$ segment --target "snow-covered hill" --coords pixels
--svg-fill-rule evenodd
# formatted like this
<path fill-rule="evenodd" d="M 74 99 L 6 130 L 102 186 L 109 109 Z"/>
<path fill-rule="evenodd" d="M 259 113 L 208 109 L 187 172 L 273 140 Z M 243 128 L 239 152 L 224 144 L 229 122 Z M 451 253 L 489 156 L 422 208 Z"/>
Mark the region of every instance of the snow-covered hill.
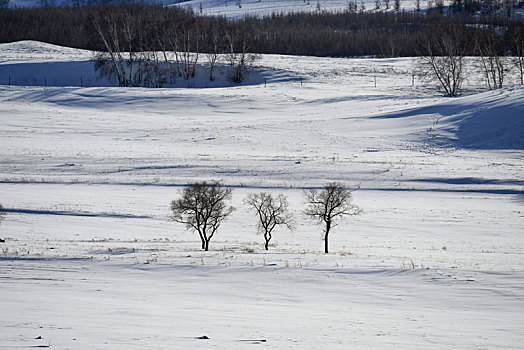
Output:
<path fill-rule="evenodd" d="M 448 99 L 412 77 L 413 59 L 340 59 L 270 55 L 262 58 L 254 80 L 244 86 L 219 85 L 207 88 L 119 88 L 95 79 L 90 53 L 33 42 L 0 44 L 0 202 L 8 213 L 0 228 L 0 326 L 0 348 L 117 349 L 251 349 L 256 346 L 277 349 L 429 349 L 518 348 L 524 341 L 524 240 L 522 236 L 524 152 L 522 147 L 523 87 L 515 87 Z M 169 204 L 185 183 L 198 180 L 221 180 L 233 189 L 232 205 L 238 208 L 212 239 L 209 252 L 200 252 L 198 236 L 169 220 Z M 333 181 L 339 181 L 354 189 L 353 200 L 364 211 L 342 223 L 331 233 L 331 254 L 322 254 L 321 228 L 304 217 L 303 189 Z M 296 218 L 295 231 L 278 230 L 266 253 L 261 237 L 256 235 L 256 218 L 242 203 L 247 194 L 261 191 L 287 195 Z M 92 86 L 80 85 L 78 74 L 92 78 Z M 472 74 L 466 84 L 474 84 L 479 80 Z"/>

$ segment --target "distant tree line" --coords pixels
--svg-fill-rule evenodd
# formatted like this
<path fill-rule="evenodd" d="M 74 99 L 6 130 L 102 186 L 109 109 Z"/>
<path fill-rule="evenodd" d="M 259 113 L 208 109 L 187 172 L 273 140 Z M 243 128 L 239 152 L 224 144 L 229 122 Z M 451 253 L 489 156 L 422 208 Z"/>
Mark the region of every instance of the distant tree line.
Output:
<path fill-rule="evenodd" d="M 205 62 L 209 68 L 209 79 L 214 80 L 214 68 L 219 60 L 230 65 L 229 78 L 232 82 L 242 82 L 257 53 L 343 57 L 364 56 L 387 57 L 414 56 L 430 58 L 445 57 L 450 59 L 426 59 L 425 64 L 441 84 L 454 86 L 445 87 L 446 93 L 453 96 L 460 87 L 461 77 L 461 60 L 456 57 L 477 56 L 481 58 L 483 71 L 490 88 L 502 87 L 509 63 L 518 68 L 522 82 L 524 69 L 524 23 L 511 18 L 513 9 L 524 5 L 524 0 L 512 1 L 494 1 L 454 0 L 445 12 L 439 0 L 428 1 L 435 7 L 429 11 L 404 11 L 394 6 L 395 11 L 385 11 L 383 3 L 377 0 L 378 10 L 367 12 L 350 2 L 348 8 L 342 12 L 319 11 L 310 13 L 275 14 L 259 18 L 247 16 L 237 20 L 228 20 L 223 17 L 210 17 L 200 16 L 187 9 L 142 3 L 127 3 L 81 6 L 6 9 L 0 12 L 0 42 L 32 39 L 65 46 L 101 51 L 96 66 L 100 74 L 110 76 L 122 86 L 162 86 L 171 83 L 179 77 L 188 79 L 196 74 L 197 62 Z M 451 66 L 454 71 L 439 75 L 437 65 Z M 516 57 L 515 62 L 507 62 L 506 56 Z"/>
<path fill-rule="evenodd" d="M 227 40 L 225 33 L 234 29 L 249 37 L 251 52 L 264 53 L 344 57 L 372 55 L 383 57 L 408 56 L 419 56 L 421 49 L 420 36 L 436 27 L 461 26 L 468 37 L 482 36 L 487 32 L 493 32 L 500 41 L 508 54 L 514 53 L 509 42 L 510 28 L 519 27 L 522 31 L 522 21 L 512 20 L 504 13 L 495 11 L 482 15 L 470 9 L 469 2 L 454 0 L 456 10 L 444 12 L 432 11 L 425 13 L 414 11 L 385 11 L 365 12 L 351 8 L 341 12 L 324 12 L 275 14 L 259 18 L 247 16 L 237 20 L 227 20 L 223 17 L 210 17 L 200 16 L 187 9 L 142 3 L 129 3 L 83 6 L 28 8 L 7 9 L 0 12 L 0 43 L 22 40 L 38 40 L 59 45 L 96 50 L 107 50 L 94 27 L 91 20 L 110 15 L 121 21 L 130 16 L 134 22 L 132 49 L 139 50 L 147 43 L 149 49 L 161 50 L 166 44 L 157 39 L 168 34 L 190 35 L 194 46 L 198 44 L 200 52 L 211 52 L 215 50 L 214 36 L 218 36 L 222 41 Z M 476 55 L 474 41 L 467 39 L 466 55 Z M 227 43 L 222 43 L 222 51 L 229 49 Z M 479 2 L 473 2 L 475 10 L 480 7 Z M 520 6 L 518 2 L 513 2 L 514 6 Z"/>

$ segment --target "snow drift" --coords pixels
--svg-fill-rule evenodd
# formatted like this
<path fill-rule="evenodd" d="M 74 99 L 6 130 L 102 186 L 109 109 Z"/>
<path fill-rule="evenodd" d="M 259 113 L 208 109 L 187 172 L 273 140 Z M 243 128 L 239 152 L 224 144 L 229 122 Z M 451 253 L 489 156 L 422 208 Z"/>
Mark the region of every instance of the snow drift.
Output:
<path fill-rule="evenodd" d="M 524 150 L 524 87 L 513 87 L 450 100 L 443 103 L 408 110 L 380 116 L 376 118 L 428 118 L 434 122 L 427 128 L 425 136 L 419 135 L 422 141 L 433 143 L 440 146 L 448 146 L 471 149 L 502 150 L 507 149 Z"/>

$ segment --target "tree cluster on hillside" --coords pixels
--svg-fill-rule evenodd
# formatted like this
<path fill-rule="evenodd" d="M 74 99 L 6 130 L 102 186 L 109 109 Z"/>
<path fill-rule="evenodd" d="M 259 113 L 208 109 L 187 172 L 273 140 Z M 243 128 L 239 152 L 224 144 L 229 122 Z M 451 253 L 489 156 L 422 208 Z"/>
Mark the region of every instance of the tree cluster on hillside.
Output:
<path fill-rule="evenodd" d="M 89 16 L 86 26 L 88 32 L 96 33 L 94 40 L 98 38 L 103 45 L 97 57 L 95 68 L 104 76 L 114 77 L 120 86 L 140 86 L 159 87 L 174 83 L 178 76 L 187 80 L 196 76 L 197 64 L 204 55 L 209 66 L 209 79 L 214 81 L 214 68 L 221 57 L 230 66 L 228 79 L 233 83 L 240 83 L 244 81 L 250 68 L 257 57 L 253 45 L 253 33 L 245 23 L 228 22 L 225 18 L 200 18 L 187 11 L 176 8 L 166 9 L 140 4 L 135 6 L 111 5 L 97 8 L 96 12 Z"/>
<path fill-rule="evenodd" d="M 437 25 L 427 29 L 420 34 L 419 69 L 430 81 L 435 81 L 448 96 L 457 96 L 466 75 L 465 56 L 476 56 L 480 72 L 490 90 L 502 88 L 507 77 L 512 71 L 517 74 L 521 84 L 524 84 L 524 22 L 515 21 L 508 24 L 501 33 L 502 27 L 494 24 L 487 24 L 480 30 L 473 32 L 459 23 L 457 24 Z"/>
<path fill-rule="evenodd" d="M 201 182 L 192 183 L 179 192 L 179 197 L 171 202 L 172 219 L 177 222 L 185 224 L 187 229 L 195 231 L 200 235 L 202 250 L 208 251 L 210 241 L 217 231 L 222 222 L 226 220 L 235 209 L 228 204 L 232 196 L 232 189 L 223 186 L 217 181 L 211 183 Z M 360 209 L 351 203 L 351 191 L 345 189 L 341 183 L 330 183 L 320 190 L 312 189 L 304 191 L 305 202 L 307 206 L 304 214 L 323 226 L 324 252 L 328 254 L 328 238 L 331 231 L 344 216 L 360 214 Z M 257 217 L 257 232 L 264 236 L 264 248 L 268 250 L 274 229 L 278 226 L 284 226 L 291 230 L 294 226 L 294 216 L 289 207 L 287 197 L 281 194 L 277 196 L 265 192 L 249 194 L 243 201 Z"/>

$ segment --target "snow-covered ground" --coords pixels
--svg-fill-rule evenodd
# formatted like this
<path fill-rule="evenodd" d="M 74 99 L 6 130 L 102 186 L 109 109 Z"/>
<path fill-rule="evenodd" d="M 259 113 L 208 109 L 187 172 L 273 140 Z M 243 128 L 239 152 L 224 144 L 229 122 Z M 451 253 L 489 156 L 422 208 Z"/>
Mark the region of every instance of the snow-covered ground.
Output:
<path fill-rule="evenodd" d="M 524 89 L 519 86 L 447 99 L 413 77 L 414 59 L 346 59 L 276 56 L 264 56 L 249 82 L 242 86 L 228 86 L 223 79 L 208 86 L 203 75 L 191 85 L 203 88 L 148 89 L 111 87 L 111 82 L 97 80 L 92 67 L 92 53 L 33 42 L 0 44 L 0 201 L 8 213 L 0 228 L 0 292 L 0 348 L 121 349 L 253 348 L 324 349 L 368 348 L 373 349 L 516 349 L 524 342 L 524 160 Z M 185 183 L 196 180 L 221 180 L 233 189 L 233 204 L 237 209 L 212 240 L 209 253 L 200 251 L 198 236 L 169 220 L 169 204 Z M 304 219 L 302 189 L 321 185 L 337 180 L 354 189 L 354 201 L 364 212 L 343 222 L 331 235 L 331 254 L 322 254 L 321 228 Z M 255 234 L 255 218 L 241 203 L 248 193 L 264 191 L 287 194 L 296 217 L 296 229 L 277 231 L 268 252 L 263 249 L 263 238 Z M 478 77 L 471 73 L 467 82 L 474 92 L 482 88 Z"/>

